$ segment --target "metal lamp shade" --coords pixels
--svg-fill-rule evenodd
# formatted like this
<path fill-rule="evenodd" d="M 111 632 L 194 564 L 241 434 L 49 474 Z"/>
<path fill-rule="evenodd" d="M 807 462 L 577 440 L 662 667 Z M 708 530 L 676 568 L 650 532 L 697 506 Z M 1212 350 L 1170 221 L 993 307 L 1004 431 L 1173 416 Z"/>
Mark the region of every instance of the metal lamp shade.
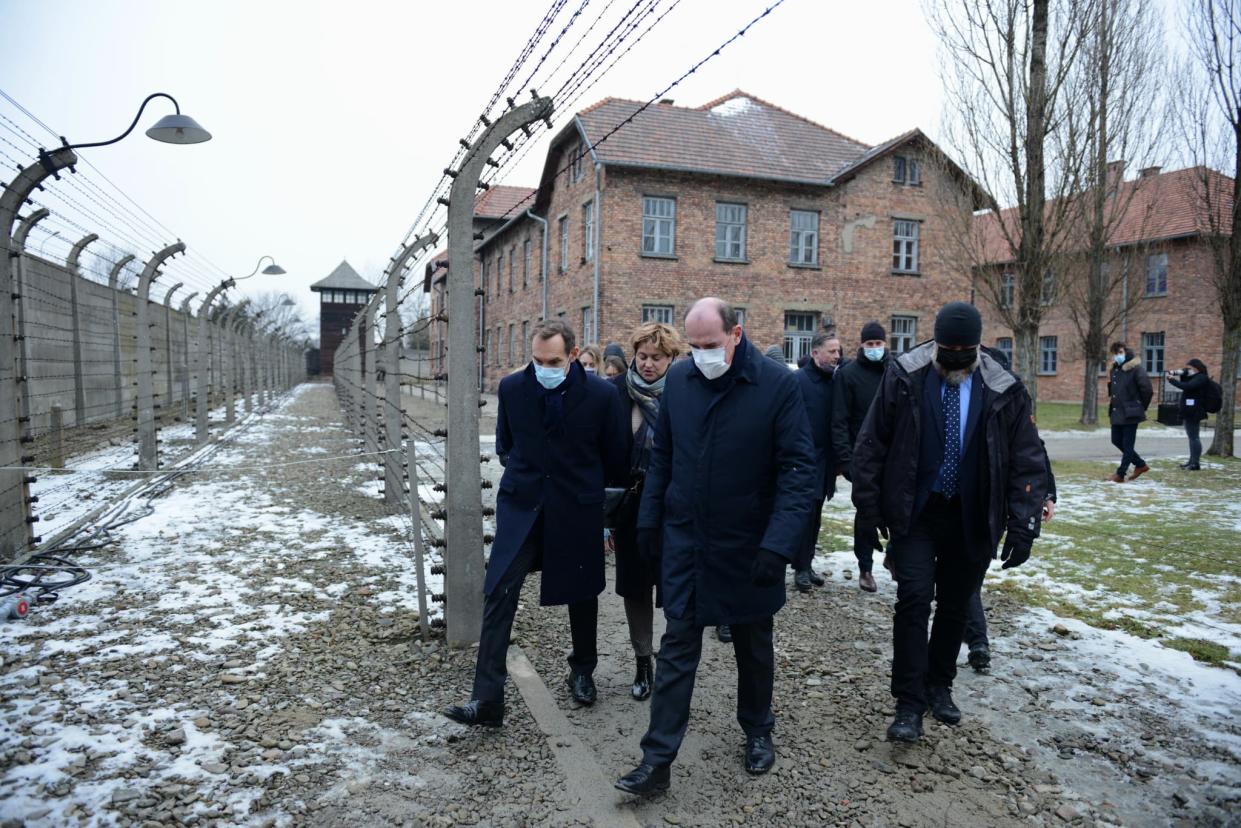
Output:
<path fill-rule="evenodd" d="M 262 273 L 266 275 L 282 275 L 286 273 L 285 269 L 274 263 L 263 269 Z"/>
<path fill-rule="evenodd" d="M 146 131 L 147 135 L 154 140 L 174 144 L 192 144 L 204 142 L 210 140 L 212 136 L 193 119 L 188 116 L 180 114 L 171 114 L 162 118 Z"/>

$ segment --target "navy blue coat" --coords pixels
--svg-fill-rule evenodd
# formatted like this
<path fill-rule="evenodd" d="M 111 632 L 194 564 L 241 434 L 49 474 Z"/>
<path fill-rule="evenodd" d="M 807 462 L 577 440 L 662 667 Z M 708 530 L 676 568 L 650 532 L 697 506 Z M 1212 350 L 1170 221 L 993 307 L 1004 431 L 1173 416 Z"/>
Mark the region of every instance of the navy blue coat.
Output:
<path fill-rule="evenodd" d="M 757 550 L 768 549 L 791 562 L 802 542 L 814 498 L 814 450 L 804 404 L 793 372 L 765 358 L 743 337 L 731 369 L 735 380 L 725 391 L 713 391 L 725 378 L 709 383 L 690 359 L 676 362 L 668 372 L 637 527 L 663 529 L 663 553 L 660 577 L 666 616 L 679 619 L 690 618 L 703 625 L 746 623 L 773 616 L 785 603 L 784 582 L 768 587 L 755 587 L 750 576 Z"/>
<path fill-rule="evenodd" d="M 539 514 L 543 513 L 541 545 L 541 605 L 571 604 L 598 596 L 606 586 L 602 543 L 604 487 L 625 485 L 628 469 L 628 428 L 615 388 L 606 381 L 586 372 L 574 361 L 563 391 L 564 429 L 561 435 L 548 434 L 543 425 L 541 398 L 544 391 L 535 378 L 533 365 L 502 380 L 498 392 L 496 451 L 505 467 L 497 493 L 496 530 L 486 573 L 485 592 L 491 593 L 525 542 Z"/>
<path fill-rule="evenodd" d="M 834 496 L 837 464 L 832 438 L 833 392 L 834 386 L 833 375 L 821 370 L 811 359 L 807 364 L 798 369 L 796 373 L 806 410 L 811 432 L 815 455 L 815 496 L 818 502 Z"/>

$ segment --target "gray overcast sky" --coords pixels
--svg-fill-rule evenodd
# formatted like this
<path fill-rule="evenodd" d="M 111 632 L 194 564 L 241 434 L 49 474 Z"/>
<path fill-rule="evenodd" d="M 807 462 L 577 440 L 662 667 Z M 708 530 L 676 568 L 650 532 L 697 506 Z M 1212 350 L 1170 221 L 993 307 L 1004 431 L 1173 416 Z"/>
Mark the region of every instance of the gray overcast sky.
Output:
<path fill-rule="evenodd" d="M 99 141 L 121 133 L 148 92 L 168 91 L 215 136 L 211 142 L 186 148 L 158 144 L 137 133 L 118 145 L 89 151 L 88 159 L 192 248 L 234 276 L 249 272 L 259 255 L 271 252 L 290 274 L 245 282 L 246 290 L 288 289 L 311 315 L 317 312 L 307 288 L 345 257 L 373 282 L 395 250 L 463 137 L 547 9 L 545 0 L 446 2 L 157 2 L 150 0 L 30 2 L 0 0 L 0 26 L 7 34 L 0 56 L 0 86 L 70 141 Z M 936 71 L 935 42 L 916 0 L 872 0 L 866 3 L 787 0 L 781 7 L 670 94 L 679 104 L 698 105 L 737 87 L 865 142 L 876 143 L 915 126 L 937 133 L 941 93 Z M 769 4 L 765 0 L 684 0 L 572 109 L 581 109 L 604 96 L 648 99 Z M 548 133 L 541 129 L 541 145 L 503 179 L 505 184 L 536 184 Z M 608 2 L 593 0 L 545 66 L 549 69 Z M 157 101 L 143 118 L 142 130 L 169 110 Z M 537 56 L 580 2 L 571 0 Z M 604 20 L 614 20 L 631 0 L 616 0 Z M 557 131 L 574 113 L 563 110 L 553 118 Z M 14 108 L 0 99 L 0 112 L 15 118 Z"/>

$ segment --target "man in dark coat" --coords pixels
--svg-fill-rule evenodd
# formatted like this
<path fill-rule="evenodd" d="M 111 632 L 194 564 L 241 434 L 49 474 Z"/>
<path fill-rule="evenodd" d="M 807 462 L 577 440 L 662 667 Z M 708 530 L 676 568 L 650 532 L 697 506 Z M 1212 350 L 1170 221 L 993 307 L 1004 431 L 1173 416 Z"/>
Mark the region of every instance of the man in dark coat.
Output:
<path fill-rule="evenodd" d="M 800 592 L 809 592 L 813 586 L 822 586 L 825 580 L 814 571 L 812 565 L 821 524 L 823 504 L 835 494 L 835 479 L 838 467 L 831 438 L 831 422 L 834 384 L 833 378 L 841 357 L 841 345 L 835 334 L 819 333 L 812 341 L 809 361 L 797 370 L 796 375 L 806 408 L 815 450 L 815 497 L 806 534 L 793 565 L 795 574 L 794 583 Z"/>
<path fill-rule="evenodd" d="M 568 606 L 573 650 L 569 657 L 569 684 L 575 701 L 591 705 L 597 696 L 592 676 L 596 663 L 597 597 L 605 585 L 602 536 L 604 487 L 623 485 L 627 477 L 629 435 L 617 391 L 606 380 L 587 374 L 578 362 L 573 331 L 559 319 L 536 323 L 531 342 L 533 360 L 524 371 L 503 378 L 498 391 L 496 452 L 505 468 L 497 493 L 496 530 L 484 583 L 486 598 L 471 702 L 447 708 L 444 715 L 463 724 L 499 726 L 503 721 L 507 647 L 524 577 L 532 570 L 542 569 L 540 604 Z"/>
<path fill-rule="evenodd" d="M 1111 442 L 1123 454 L 1118 468 L 1108 479 L 1113 482 L 1124 483 L 1130 463 L 1134 466 L 1132 474 L 1126 479 L 1133 481 L 1151 469 L 1135 449 L 1137 429 L 1140 423 L 1146 419 L 1145 413 L 1150 404 L 1153 394 L 1151 382 L 1141 361 L 1124 343 L 1116 342 L 1109 348 L 1114 360 L 1108 382 L 1109 404 L 1109 418 L 1111 425 Z"/>
<path fill-rule="evenodd" d="M 886 734 L 889 740 L 913 742 L 922 737 L 922 716 L 927 709 L 941 722 L 957 725 L 962 715 L 950 696 L 970 598 L 978 588 L 1003 534 L 1005 569 L 1025 563 L 1038 532 L 1047 481 L 1045 455 L 1032 417 L 1030 397 L 1019 379 L 979 348 L 982 322 L 976 307 L 957 301 L 942 307 L 935 320 L 935 340 L 921 345 L 891 362 L 859 436 L 852 460 L 853 501 L 868 535 L 892 535 L 888 553 L 898 587 L 893 628 L 894 650 L 891 691 L 896 700 L 896 715 Z M 927 629 L 933 599 L 936 607 L 929 643 Z"/>
<path fill-rule="evenodd" d="M 861 426 L 873 400 L 890 357 L 887 345 L 886 332 L 881 324 L 873 320 L 863 325 L 857 359 L 841 368 L 833 379 L 832 422 L 832 442 L 839 473 L 848 478 L 852 455 Z M 854 528 L 854 549 L 859 568 L 859 586 L 864 591 L 875 592 L 877 588 L 872 572 L 874 551 L 882 551 L 882 547 L 873 538 L 864 536 L 855 513 Z"/>
<path fill-rule="evenodd" d="M 768 360 L 744 337 L 734 310 L 721 300 L 709 297 L 694 304 L 684 324 L 694 360 L 675 363 L 667 374 L 638 522 L 640 548 L 648 558 L 662 557 L 661 578 L 666 627 L 658 657 L 649 728 L 642 741 L 643 763 L 616 782 L 619 790 L 645 795 L 669 787 L 671 767 L 686 731 L 704 626 L 730 624 L 738 670 L 737 717 L 746 736 L 745 767 L 750 773 L 764 773 L 774 765 L 772 697 L 774 672 L 773 617 L 785 602 L 784 573 L 801 544 L 815 491 L 813 445 L 802 399 L 793 372 Z"/>

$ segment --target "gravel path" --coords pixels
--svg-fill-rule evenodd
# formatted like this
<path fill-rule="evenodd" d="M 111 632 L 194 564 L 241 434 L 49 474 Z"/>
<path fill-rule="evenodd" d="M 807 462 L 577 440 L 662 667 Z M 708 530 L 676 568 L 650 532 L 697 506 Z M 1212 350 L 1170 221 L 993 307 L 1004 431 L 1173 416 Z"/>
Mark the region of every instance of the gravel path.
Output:
<path fill-rule="evenodd" d="M 881 741 L 891 702 L 886 689 L 892 586 L 882 574 L 880 595 L 863 595 L 836 563 L 827 587 L 808 596 L 794 595 L 777 620 L 777 768 L 757 780 L 741 771 L 741 735 L 734 718 L 735 668 L 728 647 L 708 639 L 685 747 L 669 795 L 639 804 L 616 792 L 604 801 L 582 802 L 556 764 L 569 739 L 544 735 L 514 688 L 503 730 L 475 732 L 446 721 L 436 711 L 468 697 L 475 655 L 420 642 L 406 525 L 382 512 L 372 459 L 358 458 L 329 385 L 304 385 L 225 447 L 210 463 L 233 470 L 186 480 L 150 505 L 153 512 L 116 531 L 117 544 L 78 558 L 95 576 L 24 622 L 0 625 L 0 823 L 6 826 L 119 825 L 600 825 L 633 815 L 644 825 L 1096 825 L 1223 825 L 1235 818 L 1241 789 L 1235 745 L 1213 744 L 1184 728 L 1153 689 L 1143 705 L 1127 705 L 1116 695 L 1136 691 L 1075 653 L 1079 641 L 999 597 L 991 602 L 997 657 L 995 676 L 962 675 L 958 697 L 968 718 L 957 730 L 929 721 L 924 743 L 899 749 Z M 600 700 L 593 708 L 575 709 L 563 684 L 568 633 L 564 608 L 539 609 L 531 578 L 514 634 L 601 774 L 610 781 L 635 763 L 649 706 L 628 699 L 632 663 L 620 601 L 608 590 L 601 602 Z M 418 422 L 434 424 L 443 406 L 415 398 L 405 403 Z M 275 467 L 277 463 L 317 458 L 327 462 Z"/>

